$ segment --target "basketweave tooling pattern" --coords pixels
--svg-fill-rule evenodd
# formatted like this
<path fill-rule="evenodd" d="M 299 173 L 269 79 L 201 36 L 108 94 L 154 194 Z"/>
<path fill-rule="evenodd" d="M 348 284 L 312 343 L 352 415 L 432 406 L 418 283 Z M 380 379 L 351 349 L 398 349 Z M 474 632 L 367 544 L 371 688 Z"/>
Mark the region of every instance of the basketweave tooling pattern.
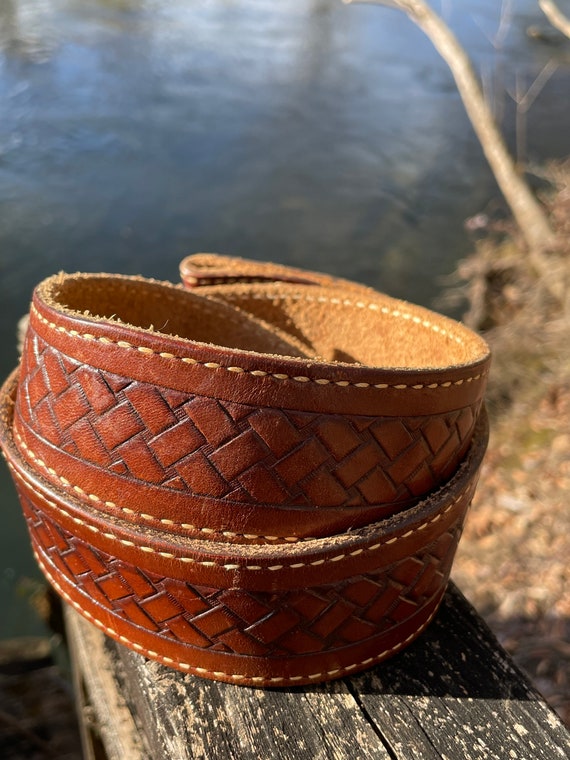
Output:
<path fill-rule="evenodd" d="M 181 670 L 233 683 L 261 686 L 313 683 L 355 673 L 405 648 L 429 625 L 442 598 L 462 525 L 474 490 L 488 434 L 482 401 L 490 358 L 486 344 L 459 324 L 352 284 L 314 274 L 306 281 L 295 280 L 295 300 L 290 301 L 289 273 L 264 265 L 269 283 L 212 286 L 196 296 L 167 283 L 112 275 L 60 274 L 41 282 L 35 291 L 21 365 L 4 383 L 0 406 L 0 441 L 16 483 L 39 565 L 57 592 L 99 628 L 141 654 Z M 248 297 L 264 297 L 248 315 L 223 300 Z M 308 357 L 294 335 L 301 332 L 315 348 Z M 233 275 L 242 263 L 215 259 Z M 356 291 L 375 301 L 364 309 Z M 343 304 L 342 315 L 326 307 Z"/>
<path fill-rule="evenodd" d="M 197 585 L 155 574 L 101 551 L 70 533 L 36 508 L 22 492 L 22 503 L 33 543 L 48 570 L 65 580 L 84 597 L 130 626 L 141 627 L 154 634 L 196 648 L 252 656 L 285 657 L 340 649 L 379 635 L 403 623 L 440 593 L 447 579 L 461 530 L 461 518 L 442 532 L 435 541 L 422 552 L 375 571 L 354 576 L 338 582 L 277 592 L 257 592 Z"/>
<path fill-rule="evenodd" d="M 437 486 L 455 470 L 470 440 L 481 402 L 444 414 L 408 418 L 326 414 L 262 408 L 175 391 L 136 381 L 82 364 L 47 345 L 38 335 L 27 336 L 34 349 L 25 351 L 21 373 L 22 383 L 18 398 L 19 418 L 39 437 L 80 460 L 130 478 L 147 481 L 168 489 L 183 490 L 238 502 L 310 506 L 317 501 L 321 507 L 408 503 Z"/>

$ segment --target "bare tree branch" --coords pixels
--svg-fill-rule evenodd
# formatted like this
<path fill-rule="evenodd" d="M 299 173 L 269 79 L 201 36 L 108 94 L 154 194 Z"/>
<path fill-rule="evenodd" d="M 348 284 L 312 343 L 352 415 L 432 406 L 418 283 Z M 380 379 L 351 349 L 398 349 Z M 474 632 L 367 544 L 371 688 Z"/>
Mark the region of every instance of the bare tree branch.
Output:
<path fill-rule="evenodd" d="M 544 66 L 526 92 L 521 98 L 516 100 L 518 106 L 526 112 L 528 111 L 546 84 L 553 74 L 558 68 L 558 63 L 551 58 Z"/>
<path fill-rule="evenodd" d="M 493 42 L 495 49 L 502 49 L 511 25 L 513 13 L 512 6 L 512 0 L 503 0 L 501 7 L 500 19 L 498 28 Z"/>
<path fill-rule="evenodd" d="M 546 214 L 517 170 L 482 92 L 481 86 L 466 53 L 451 30 L 425 0 L 363 0 L 371 4 L 386 5 L 404 11 L 417 26 L 422 29 L 450 68 L 469 118 L 500 188 L 530 249 L 540 250 L 552 243 L 553 235 Z M 344 0 L 350 4 L 354 0 Z"/>
<path fill-rule="evenodd" d="M 522 80 L 518 73 L 516 76 L 515 91 L 507 90 L 508 94 L 516 104 L 516 121 L 515 125 L 516 137 L 516 156 L 518 165 L 522 165 L 526 159 L 527 115 L 530 109 L 548 81 L 559 66 L 553 59 L 550 59 L 537 76 L 530 86 L 524 92 Z"/>
<path fill-rule="evenodd" d="M 553 0 L 538 0 L 539 6 L 548 19 L 550 23 L 567 37 L 570 38 L 570 19 L 563 14 Z"/>

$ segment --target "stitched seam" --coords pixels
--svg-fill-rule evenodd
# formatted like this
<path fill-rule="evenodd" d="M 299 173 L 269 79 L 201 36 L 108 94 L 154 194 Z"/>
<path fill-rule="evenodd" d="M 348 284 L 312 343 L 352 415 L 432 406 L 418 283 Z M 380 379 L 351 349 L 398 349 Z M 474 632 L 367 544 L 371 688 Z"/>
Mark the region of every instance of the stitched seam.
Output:
<path fill-rule="evenodd" d="M 231 679 L 237 681 L 246 681 L 259 684 L 274 684 L 288 682 L 297 682 L 304 679 L 316 680 L 326 676 L 336 676 L 341 673 L 349 673 L 357 668 L 370 666 L 389 655 L 403 648 L 427 628 L 439 610 L 439 603 L 426 620 L 414 631 L 401 641 L 389 648 L 374 656 L 353 664 L 317 673 L 285 677 L 264 677 L 230 673 L 219 671 L 212 671 L 159 653 L 144 647 L 128 638 L 114 629 L 106 625 L 72 598 L 61 586 L 47 568 L 38 551 L 34 549 L 34 555 L 42 571 L 61 596 L 81 614 L 105 633 L 137 652 L 159 661 L 169 666 L 175 666 L 183 670 L 192 671 L 199 675 Z"/>
<path fill-rule="evenodd" d="M 323 296 L 315 297 L 301 293 L 291 294 L 254 293 L 250 294 L 230 293 L 224 293 L 224 300 L 242 301 L 244 297 L 253 300 L 265 300 L 302 301 L 313 303 L 321 303 L 359 308 L 379 312 L 387 316 L 404 319 L 431 330 L 436 333 L 449 338 L 461 345 L 465 344 L 464 340 L 450 331 L 428 320 L 401 309 L 391 309 L 386 306 L 381 306 L 373 302 L 365 302 L 361 300 L 354 301 L 350 299 L 330 298 Z"/>
<path fill-rule="evenodd" d="M 244 374 L 261 378 L 268 377 L 278 380 L 291 380 L 301 383 L 312 383 L 324 386 L 329 384 L 341 387 L 353 387 L 363 389 L 371 388 L 383 390 L 389 389 L 404 390 L 414 390 L 444 388 L 461 385 L 477 381 L 487 376 L 488 370 L 469 377 L 437 383 L 398 384 L 340 381 L 335 381 L 328 378 L 312 378 L 304 375 L 296 376 L 280 373 L 273 373 L 262 370 L 251 370 L 236 366 L 225 366 L 215 362 L 207 362 L 199 361 L 191 357 L 175 355 L 169 352 L 161 352 L 144 345 L 135 345 L 123 340 L 116 341 L 105 336 L 98 337 L 90 333 L 83 333 L 76 330 L 69 330 L 48 320 L 32 304 L 32 309 L 39 321 L 51 329 L 72 338 L 76 338 L 114 345 L 122 349 L 136 351 L 148 355 L 154 355 L 167 359 L 177 360 L 187 364 L 199 366 L 212 370 L 222 370 L 236 374 Z"/>
<path fill-rule="evenodd" d="M 59 481 L 65 489 L 85 497 L 91 502 L 102 504 L 109 508 L 117 509 L 127 515 L 141 518 L 149 522 L 158 522 L 166 526 L 202 532 L 208 535 L 219 534 L 228 538 L 265 539 L 272 541 L 280 540 L 290 543 L 294 543 L 306 540 L 296 537 L 285 537 L 238 533 L 222 529 L 215 529 L 206 527 L 200 528 L 191 524 L 178 522 L 165 518 L 161 518 L 120 506 L 114 502 L 104 500 L 95 494 L 87 492 L 79 486 L 72 483 L 65 477 L 59 474 L 54 468 L 49 466 L 37 455 L 30 449 L 17 430 L 13 430 L 14 436 L 33 462 Z"/>
<path fill-rule="evenodd" d="M 399 536 L 395 536 L 389 539 L 385 539 L 369 547 L 356 549 L 351 552 L 308 562 L 301 562 L 268 566 L 233 563 L 224 564 L 211 560 L 198 560 L 193 557 L 185 556 L 178 556 L 170 552 L 161 551 L 147 545 L 139 544 L 129 540 L 120 538 L 112 533 L 103 531 L 83 520 L 74 516 L 41 493 L 20 473 L 16 471 L 12 464 L 8 462 L 10 469 L 33 493 L 58 512 L 77 524 L 85 527 L 92 532 L 101 535 L 111 541 L 174 561 L 206 567 L 216 567 L 226 570 L 236 570 L 265 571 L 275 572 L 285 569 L 295 569 L 319 566 L 328 563 L 342 561 L 363 554 L 374 552 L 384 546 L 393 544 L 425 529 L 430 525 L 437 522 L 456 505 L 468 490 L 468 486 L 443 510 L 429 520 Z"/>

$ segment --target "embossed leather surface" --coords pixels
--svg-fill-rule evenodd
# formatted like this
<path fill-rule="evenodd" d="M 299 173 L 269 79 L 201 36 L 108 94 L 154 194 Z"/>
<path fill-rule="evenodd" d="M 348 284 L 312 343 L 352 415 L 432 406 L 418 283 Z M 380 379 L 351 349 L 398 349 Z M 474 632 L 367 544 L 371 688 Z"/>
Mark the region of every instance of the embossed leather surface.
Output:
<path fill-rule="evenodd" d="M 36 288 L 20 370 L 5 383 L 2 417 L 2 445 L 15 478 L 38 562 L 58 592 L 96 624 L 127 645 L 175 667 L 220 680 L 257 685 L 303 683 L 339 677 L 399 651 L 427 626 L 442 596 L 486 441 L 486 421 L 481 409 L 490 356 L 484 342 L 460 324 L 352 283 L 284 267 L 200 254 L 184 261 L 180 270 L 189 292 L 166 283 L 109 275 L 57 275 Z"/>

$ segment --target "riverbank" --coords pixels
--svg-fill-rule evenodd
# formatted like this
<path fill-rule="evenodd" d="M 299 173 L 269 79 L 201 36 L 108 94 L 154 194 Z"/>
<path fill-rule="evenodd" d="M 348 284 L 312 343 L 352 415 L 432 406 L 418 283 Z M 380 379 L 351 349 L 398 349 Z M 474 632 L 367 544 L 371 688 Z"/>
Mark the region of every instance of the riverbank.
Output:
<path fill-rule="evenodd" d="M 454 579 L 486 619 L 510 653 L 568 725 L 570 721 L 570 517 L 567 502 L 570 485 L 570 161 L 548 169 L 556 190 L 546 201 L 557 236 L 557 246 L 542 255 L 528 256 L 510 226 L 493 226 L 488 235 L 477 243 L 476 252 L 457 269 L 470 305 L 465 320 L 485 333 L 495 354 L 488 395 L 492 429 L 490 443 L 478 490 L 454 566 Z"/>

